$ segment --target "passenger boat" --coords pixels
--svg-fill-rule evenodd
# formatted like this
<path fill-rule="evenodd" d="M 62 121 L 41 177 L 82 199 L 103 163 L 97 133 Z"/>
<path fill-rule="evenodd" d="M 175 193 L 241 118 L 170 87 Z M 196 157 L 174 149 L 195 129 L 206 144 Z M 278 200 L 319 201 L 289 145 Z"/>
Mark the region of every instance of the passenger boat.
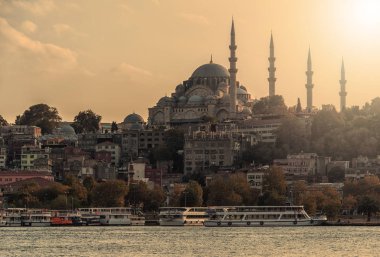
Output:
<path fill-rule="evenodd" d="M 131 225 L 145 225 L 145 220 L 143 216 L 139 216 L 132 213 L 132 208 L 126 207 L 112 207 L 110 208 L 80 208 L 79 211 L 82 215 L 82 219 L 85 221 L 87 225 L 94 225 L 93 222 L 99 220 L 99 225 L 122 225 L 126 226 Z"/>
<path fill-rule="evenodd" d="M 5 210 L 1 209 L 0 212 L 0 227 L 2 227 L 6 226 L 5 214 Z"/>
<path fill-rule="evenodd" d="M 159 224 L 162 226 L 202 226 L 205 221 L 208 220 L 207 208 L 203 207 L 161 207 L 159 214 Z"/>
<path fill-rule="evenodd" d="M 208 211 L 210 219 L 204 222 L 205 227 L 249 227 L 272 226 L 309 226 L 320 225 L 327 220 L 326 216 L 322 216 L 311 218 L 306 212 L 302 206 L 238 206 L 234 207 L 210 207 Z"/>
<path fill-rule="evenodd" d="M 51 212 L 47 211 L 48 210 L 36 209 L 27 209 L 27 210 L 21 213 L 21 226 L 33 226 L 41 227 L 50 226 L 51 224 Z"/>
<path fill-rule="evenodd" d="M 78 212 L 68 211 L 52 211 L 51 224 L 53 226 L 79 226 L 83 225 L 83 222 L 81 216 Z"/>
<path fill-rule="evenodd" d="M 25 208 L 8 208 L 4 210 L 4 214 L 3 218 L 5 221 L 5 226 L 14 227 L 22 226 L 21 225 L 21 214 L 27 211 L 26 210 Z"/>

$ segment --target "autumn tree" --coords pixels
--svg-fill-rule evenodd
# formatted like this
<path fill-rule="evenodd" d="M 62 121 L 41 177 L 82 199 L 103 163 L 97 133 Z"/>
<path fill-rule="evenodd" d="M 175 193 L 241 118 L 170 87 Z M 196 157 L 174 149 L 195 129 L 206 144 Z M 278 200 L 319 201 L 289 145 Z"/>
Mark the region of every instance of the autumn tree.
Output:
<path fill-rule="evenodd" d="M 210 184 L 206 190 L 207 194 L 207 204 L 210 205 L 228 206 L 229 205 L 252 205 L 256 204 L 259 192 L 257 190 L 251 189 L 244 174 L 238 173 L 236 174 L 232 174 L 228 176 L 219 175 L 214 177 Z"/>
<path fill-rule="evenodd" d="M 201 186 L 195 181 L 190 181 L 187 185 L 185 190 L 181 193 L 180 198 L 180 205 L 183 206 L 194 207 L 198 206 L 202 206 L 203 200 L 203 191 Z"/>
<path fill-rule="evenodd" d="M 77 114 L 74 119 L 74 123 L 72 125 L 77 133 L 83 133 L 96 132 L 99 130 L 100 122 L 102 118 L 101 116 L 95 113 L 91 110 L 85 110 L 87 111 L 82 111 Z"/>
<path fill-rule="evenodd" d="M 91 193 L 92 205 L 95 207 L 121 207 L 125 205 L 125 197 L 128 192 L 128 188 L 124 181 L 118 180 L 111 180 L 105 182 L 99 183 L 95 186 Z"/>
<path fill-rule="evenodd" d="M 16 125 L 25 125 L 36 126 L 41 128 L 43 134 L 52 133 L 53 129 L 57 127 L 59 122 L 61 121 L 61 117 L 60 117 L 56 108 L 55 107 L 51 107 L 45 104 L 39 104 L 29 107 L 28 111 L 26 109 L 21 116 L 17 116 L 16 121 Z"/>
<path fill-rule="evenodd" d="M 284 205 L 286 202 L 286 183 L 284 174 L 281 168 L 276 166 L 272 166 L 264 177 L 263 186 L 263 194 L 259 198 L 259 202 L 258 200 L 259 205 Z"/>

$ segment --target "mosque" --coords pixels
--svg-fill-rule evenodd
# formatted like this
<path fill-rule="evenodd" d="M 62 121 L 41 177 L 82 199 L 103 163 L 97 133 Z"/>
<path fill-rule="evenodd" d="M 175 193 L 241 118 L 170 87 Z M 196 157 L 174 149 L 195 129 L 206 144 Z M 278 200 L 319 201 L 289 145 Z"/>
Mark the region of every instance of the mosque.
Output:
<path fill-rule="evenodd" d="M 236 78 L 237 72 L 236 64 L 237 64 L 234 21 L 232 20 L 230 43 L 229 47 L 230 51 L 229 63 L 230 67 L 228 69 L 219 64 L 213 63 L 212 56 L 210 62 L 199 67 L 193 72 L 189 79 L 180 84 L 175 88 L 175 92 L 168 96 L 162 97 L 154 107 L 149 108 L 148 125 L 167 125 L 169 126 L 202 122 L 208 117 L 216 120 L 220 122 L 230 120 L 230 121 L 247 120 L 252 118 L 252 109 L 255 100 L 251 99 L 251 95 L 244 86 L 239 83 Z M 313 90 L 314 86 L 312 78 L 313 74 L 310 49 L 309 49 L 306 74 L 307 80 L 305 85 L 306 89 L 307 103 L 306 112 L 310 114 L 315 107 L 313 105 Z M 268 71 L 269 75 L 268 79 L 269 93 L 270 97 L 275 95 L 276 73 L 273 38 L 271 34 L 270 43 L 270 54 L 268 59 L 269 63 Z M 340 110 L 343 111 L 346 107 L 346 84 L 344 64 L 342 59 L 340 87 L 341 85 L 341 91 L 339 92 L 340 98 Z"/>
<path fill-rule="evenodd" d="M 215 118 L 219 121 L 232 120 L 242 120 L 252 117 L 252 112 L 253 100 L 245 87 L 239 83 L 236 79 L 237 70 L 236 65 L 237 62 L 236 51 L 234 22 L 232 20 L 230 44 L 230 55 L 229 59 L 230 67 L 228 69 L 219 64 L 213 63 L 212 56 L 210 62 L 199 67 L 193 72 L 189 79 L 178 85 L 170 97 L 166 96 L 161 98 L 154 107 L 149 108 L 149 114 L 148 123 L 152 125 L 176 125 L 192 123 L 197 123 L 208 117 Z"/>

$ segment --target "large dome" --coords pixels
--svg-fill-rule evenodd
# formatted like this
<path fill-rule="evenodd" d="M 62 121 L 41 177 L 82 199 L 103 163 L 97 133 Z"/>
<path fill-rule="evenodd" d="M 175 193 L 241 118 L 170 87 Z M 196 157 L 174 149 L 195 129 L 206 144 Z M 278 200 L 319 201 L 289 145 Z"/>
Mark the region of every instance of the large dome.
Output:
<path fill-rule="evenodd" d="M 128 124 L 129 123 L 144 123 L 144 119 L 139 115 L 135 113 L 131 114 L 130 114 L 124 119 L 124 123 Z"/>
<path fill-rule="evenodd" d="M 230 75 L 227 69 L 221 65 L 213 63 L 209 63 L 201 66 L 196 69 L 191 76 L 191 78 L 202 78 L 215 77 L 219 77 L 228 78 Z"/>

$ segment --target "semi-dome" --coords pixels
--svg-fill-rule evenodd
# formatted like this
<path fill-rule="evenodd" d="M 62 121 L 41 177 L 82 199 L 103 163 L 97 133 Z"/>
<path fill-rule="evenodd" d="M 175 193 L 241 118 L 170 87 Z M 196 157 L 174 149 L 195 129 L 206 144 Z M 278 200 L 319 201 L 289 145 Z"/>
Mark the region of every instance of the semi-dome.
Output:
<path fill-rule="evenodd" d="M 144 119 L 138 114 L 134 113 L 133 114 L 129 114 L 124 120 L 124 123 L 128 124 L 135 123 L 144 123 Z"/>
<path fill-rule="evenodd" d="M 187 102 L 187 98 L 184 96 L 182 96 L 178 98 L 178 102 L 181 103 L 186 103 Z"/>
<path fill-rule="evenodd" d="M 203 102 L 203 98 L 201 96 L 197 95 L 194 95 L 190 97 L 188 101 L 188 103 L 193 104 L 198 104 Z"/>
<path fill-rule="evenodd" d="M 237 90 L 237 94 L 239 95 L 239 94 L 243 95 L 248 94 L 246 90 L 241 87 L 240 86 Z"/>
<path fill-rule="evenodd" d="M 157 106 L 163 106 L 167 105 L 167 104 L 172 102 L 172 98 L 166 96 L 164 97 L 163 97 L 157 102 Z"/>
<path fill-rule="evenodd" d="M 192 73 L 191 78 L 200 78 L 217 77 L 221 77 L 225 78 L 230 77 L 230 75 L 227 69 L 221 65 L 213 63 L 207 63 L 209 64 L 205 64 L 199 67 Z"/>

